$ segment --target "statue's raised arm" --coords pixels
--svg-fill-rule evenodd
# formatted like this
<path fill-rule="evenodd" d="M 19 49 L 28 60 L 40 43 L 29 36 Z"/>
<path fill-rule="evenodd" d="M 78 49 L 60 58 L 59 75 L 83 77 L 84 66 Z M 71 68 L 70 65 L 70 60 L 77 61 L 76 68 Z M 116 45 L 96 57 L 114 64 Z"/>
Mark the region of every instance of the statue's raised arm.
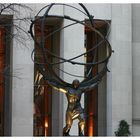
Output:
<path fill-rule="evenodd" d="M 64 83 L 58 79 L 53 76 L 54 75 L 49 74 L 49 71 L 47 74 L 46 71 L 43 67 L 39 66 L 41 67 L 37 67 L 37 72 L 39 73 L 40 77 L 44 79 L 46 81 L 47 81 L 48 84 L 53 88 L 58 91 L 62 92 L 63 93 L 67 93 L 68 90 L 67 90 L 70 84 L 66 83 Z"/>
<path fill-rule="evenodd" d="M 97 86 L 98 86 L 98 85 L 100 82 L 100 80 L 96 82 L 91 84 L 91 85 L 84 86 L 79 88 L 81 90 L 83 91 L 81 92 L 85 92 L 84 93 L 93 89 Z"/>
<path fill-rule="evenodd" d="M 82 92 L 86 92 L 91 90 L 97 86 L 99 86 L 97 85 L 101 82 L 102 78 L 105 74 L 107 70 L 108 70 L 106 66 L 101 70 L 103 71 L 101 71 L 95 76 L 89 79 L 86 79 L 81 82 L 79 86 L 79 88 Z"/>
<path fill-rule="evenodd" d="M 48 84 L 56 90 L 62 92 L 63 93 L 67 93 L 67 87 L 56 81 L 57 80 L 49 79 L 51 80 L 47 80 Z"/>

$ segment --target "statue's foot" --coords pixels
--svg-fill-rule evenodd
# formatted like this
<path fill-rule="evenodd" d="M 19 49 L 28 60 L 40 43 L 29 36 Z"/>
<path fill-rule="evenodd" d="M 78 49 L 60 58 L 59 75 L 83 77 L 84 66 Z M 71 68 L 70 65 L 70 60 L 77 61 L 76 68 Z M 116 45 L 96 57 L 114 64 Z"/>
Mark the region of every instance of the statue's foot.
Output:
<path fill-rule="evenodd" d="M 70 136 L 69 133 L 63 133 L 63 136 Z"/>
<path fill-rule="evenodd" d="M 84 136 L 84 134 L 83 133 L 79 133 L 79 136 Z"/>

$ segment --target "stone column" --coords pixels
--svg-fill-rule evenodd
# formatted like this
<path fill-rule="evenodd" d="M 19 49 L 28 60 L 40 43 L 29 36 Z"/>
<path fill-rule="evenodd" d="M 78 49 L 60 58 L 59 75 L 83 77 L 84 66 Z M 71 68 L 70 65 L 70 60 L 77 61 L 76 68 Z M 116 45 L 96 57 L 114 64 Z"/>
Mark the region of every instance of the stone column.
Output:
<path fill-rule="evenodd" d="M 14 34 L 17 34 L 19 35 L 15 36 L 13 40 L 13 54 L 12 58 L 13 64 L 13 70 L 12 89 L 12 136 L 33 136 L 33 88 L 34 82 L 33 84 L 34 78 L 34 64 L 31 59 L 31 53 L 33 49 L 34 45 L 33 40 L 29 38 L 26 34 L 17 32 L 17 31 L 14 26 L 13 30 Z M 31 12 L 27 13 L 27 10 L 26 12 L 21 8 L 17 9 L 20 11 L 17 16 L 14 13 L 14 17 L 15 19 L 18 15 L 19 17 L 20 18 L 25 17 L 29 17 L 31 16 L 27 14 L 31 14 Z M 23 28 L 28 31 L 29 30 L 29 26 L 26 23 L 26 22 L 16 20 L 15 22 L 14 20 L 14 24 L 18 25 L 18 26 Z M 21 39 L 24 38 L 26 39 Z"/>
<path fill-rule="evenodd" d="M 129 4 L 112 4 L 112 9 L 111 28 L 110 41 L 113 49 L 115 52 L 112 56 L 110 61 L 109 64 L 109 68 L 111 72 L 107 74 L 107 135 L 110 136 L 114 135 L 114 131 L 118 130 L 119 121 L 123 120 L 127 121 L 131 129 L 132 123 L 132 32 L 131 27 L 132 29 L 131 16 L 131 5 Z"/>

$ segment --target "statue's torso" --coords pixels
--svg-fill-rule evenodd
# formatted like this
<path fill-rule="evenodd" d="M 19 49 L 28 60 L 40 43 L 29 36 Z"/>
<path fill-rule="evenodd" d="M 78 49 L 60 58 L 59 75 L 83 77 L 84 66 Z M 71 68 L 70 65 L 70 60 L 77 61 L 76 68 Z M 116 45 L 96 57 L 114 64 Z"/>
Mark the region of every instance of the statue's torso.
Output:
<path fill-rule="evenodd" d="M 66 108 L 70 111 L 73 111 L 81 108 L 80 99 L 81 101 L 81 94 L 82 94 L 81 90 L 75 89 L 70 88 L 69 90 L 68 88 L 68 92 L 66 94 L 68 102 L 68 108 Z"/>

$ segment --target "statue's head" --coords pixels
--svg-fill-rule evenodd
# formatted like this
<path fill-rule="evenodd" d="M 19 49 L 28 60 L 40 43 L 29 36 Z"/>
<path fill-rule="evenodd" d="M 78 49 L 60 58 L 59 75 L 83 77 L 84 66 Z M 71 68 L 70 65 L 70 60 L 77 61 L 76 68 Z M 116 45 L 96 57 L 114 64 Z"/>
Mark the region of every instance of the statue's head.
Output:
<path fill-rule="evenodd" d="M 75 79 L 76 80 L 73 80 L 72 84 L 74 88 L 78 88 L 80 84 L 79 80 Z"/>

